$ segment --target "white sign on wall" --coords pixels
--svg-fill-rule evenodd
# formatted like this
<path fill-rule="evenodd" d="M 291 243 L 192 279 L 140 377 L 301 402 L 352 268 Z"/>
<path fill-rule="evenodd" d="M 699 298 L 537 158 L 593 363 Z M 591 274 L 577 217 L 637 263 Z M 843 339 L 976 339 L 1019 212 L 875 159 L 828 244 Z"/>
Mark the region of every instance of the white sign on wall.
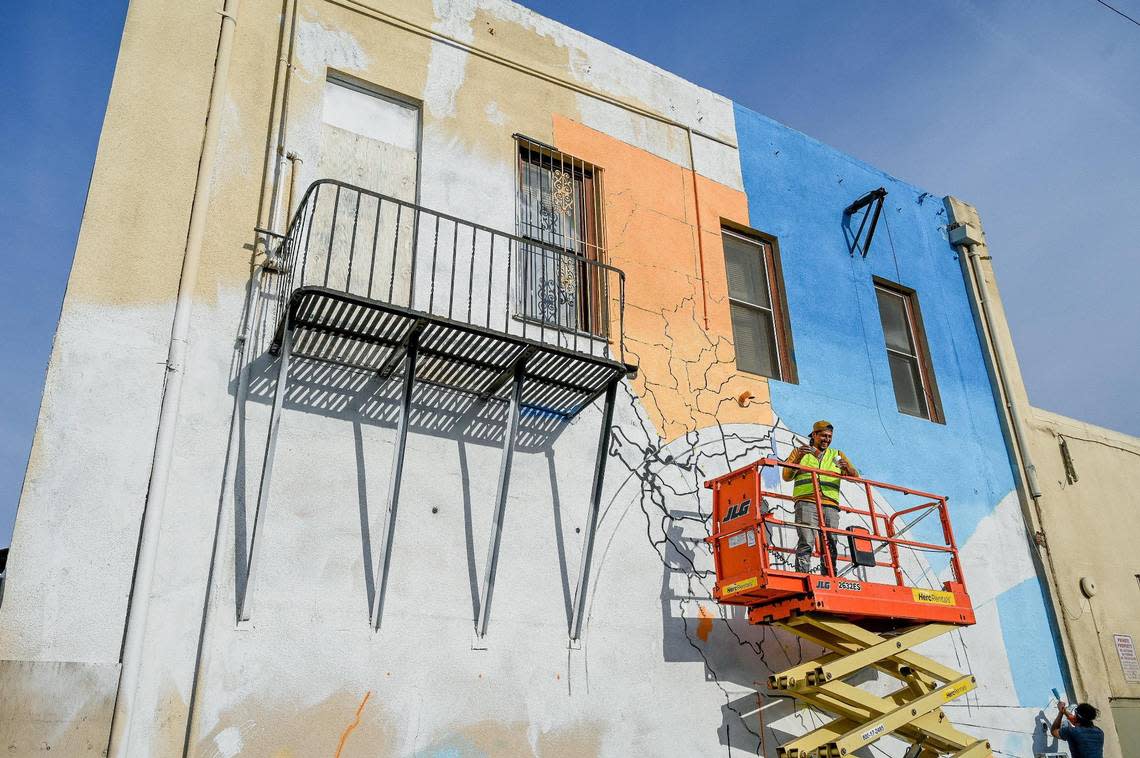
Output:
<path fill-rule="evenodd" d="M 1131 636 L 1123 634 L 1114 634 L 1114 641 L 1123 672 L 1126 681 L 1140 683 L 1140 660 L 1138 660 L 1135 646 Z"/>

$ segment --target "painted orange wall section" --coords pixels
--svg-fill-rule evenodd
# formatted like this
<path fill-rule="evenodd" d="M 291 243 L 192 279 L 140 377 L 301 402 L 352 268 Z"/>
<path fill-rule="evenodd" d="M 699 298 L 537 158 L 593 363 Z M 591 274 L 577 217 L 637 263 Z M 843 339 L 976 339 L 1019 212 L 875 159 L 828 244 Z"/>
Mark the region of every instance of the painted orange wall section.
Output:
<path fill-rule="evenodd" d="M 555 147 L 603 169 L 604 209 L 608 262 L 626 273 L 626 302 L 625 325 L 627 358 L 640 366 L 634 387 L 665 444 L 688 432 L 722 423 L 774 423 L 766 378 L 736 371 L 720 226 L 721 219 L 748 224 L 746 193 L 697 175 L 708 304 L 708 331 L 704 327 L 696 208 L 691 170 L 561 116 L 554 116 Z M 753 397 L 742 407 L 736 399 L 747 391 Z"/>

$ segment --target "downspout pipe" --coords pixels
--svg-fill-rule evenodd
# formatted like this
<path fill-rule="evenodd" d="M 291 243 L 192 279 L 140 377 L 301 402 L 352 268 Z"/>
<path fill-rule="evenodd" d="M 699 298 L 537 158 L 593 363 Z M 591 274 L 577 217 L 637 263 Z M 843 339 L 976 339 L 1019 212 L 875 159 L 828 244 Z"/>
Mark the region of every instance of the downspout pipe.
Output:
<path fill-rule="evenodd" d="M 258 232 L 265 258 L 259 262 L 254 258 L 242 325 L 236 339 L 235 358 L 238 377 L 237 391 L 231 414 L 230 429 L 209 569 L 207 575 L 191 693 L 188 704 L 182 756 L 190 755 L 198 737 L 197 711 L 203 685 L 203 669 L 207 662 L 209 627 L 216 600 L 214 582 L 215 570 L 219 563 L 220 537 L 223 517 L 235 498 L 231 492 L 238 459 L 241 429 L 244 423 L 249 384 L 251 343 L 255 341 L 261 319 L 261 298 L 265 275 L 277 273 L 280 260 L 274 256 L 282 240 L 278 235 L 287 234 L 294 193 L 296 169 L 302 161 L 296 153 L 285 151 L 288 98 L 292 76 L 297 15 L 297 0 L 283 0 L 278 62 L 279 68 L 270 123 L 276 122 L 276 142 L 268 156 L 273 166 L 272 171 L 267 170 L 269 186 L 264 184 L 258 222 L 271 233 Z M 284 161 L 290 162 L 291 170 L 283 221 L 278 222 Z M 264 203 L 267 192 L 269 196 L 268 207 Z"/>
<path fill-rule="evenodd" d="M 701 207 L 698 186 L 699 180 L 695 162 L 695 156 L 693 144 L 693 130 L 688 127 L 683 127 L 686 132 L 690 167 L 694 197 L 696 230 L 699 266 L 699 274 L 701 283 L 702 313 L 704 328 L 707 332 L 709 327 L 708 308 L 707 285 L 705 270 L 705 257 L 703 243 L 703 232 L 701 220 Z"/>
<path fill-rule="evenodd" d="M 153 586 L 157 550 L 170 473 L 189 343 L 189 331 L 218 145 L 218 130 L 222 115 L 239 0 L 224 0 L 217 52 L 184 253 L 166 364 L 166 372 L 146 501 L 144 507 L 134 574 L 120 657 L 121 670 L 112 721 L 108 754 L 113 758 L 124 758 L 131 754 L 131 729 L 142 664 L 149 600 Z"/>
<path fill-rule="evenodd" d="M 1010 419 L 1015 442 L 1019 452 L 1029 495 L 1036 502 L 1042 495 L 1037 479 L 1036 468 L 1032 460 L 1029 448 L 1026 442 L 1027 436 L 1019 405 L 1013 401 L 1007 379 L 1010 375 L 1008 358 L 1000 342 L 993 337 L 992 326 L 994 324 L 992 300 L 980 264 L 980 256 L 975 245 L 960 245 L 960 251 L 967 256 L 977 288 L 979 298 L 997 368 L 998 379 Z"/>
<path fill-rule="evenodd" d="M 1008 356 L 996 335 L 993 302 L 981 265 L 982 257 L 979 253 L 977 244 L 967 243 L 954 245 L 959 252 L 969 291 L 976 299 L 976 304 L 980 307 L 983 335 L 993 359 L 998 388 L 1004 406 L 1015 448 L 1014 459 L 1019 461 L 1027 492 L 1031 501 L 1033 521 L 1037 525 L 1043 524 L 1041 502 L 1042 495 L 1028 444 L 1025 426 L 1019 405 L 1014 401 L 1009 384 L 1011 369 Z M 1032 554 L 1040 563 L 1040 567 L 1048 576 L 1048 582 L 1057 590 L 1046 588 L 1056 604 L 1057 627 L 1063 638 L 1065 657 L 1071 659 L 1077 649 L 1068 622 L 1067 613 L 1059 589 L 1059 578 L 1047 545 L 1040 545 L 1034 533 Z M 1075 684 L 1086 691 L 1079 668 L 1073 664 L 1068 670 Z M 952 227 L 951 240 L 955 239 Z"/>
<path fill-rule="evenodd" d="M 289 108 L 290 84 L 295 66 L 294 59 L 294 49 L 296 37 L 297 13 L 297 0 L 286 0 L 286 7 L 283 11 L 282 18 L 283 33 L 287 34 L 288 40 L 278 60 L 280 68 L 280 102 L 275 104 L 277 108 L 277 130 L 274 157 L 275 162 L 270 193 L 270 204 L 268 218 L 261 221 L 270 228 L 274 228 L 277 223 L 281 192 L 282 175 L 287 161 L 293 161 L 296 157 L 288 154 L 285 147 L 287 120 L 287 115 Z M 281 225 L 282 230 L 287 229 L 291 210 L 291 196 L 287 201 L 284 220 Z M 288 31 L 283 28 L 288 18 Z"/>

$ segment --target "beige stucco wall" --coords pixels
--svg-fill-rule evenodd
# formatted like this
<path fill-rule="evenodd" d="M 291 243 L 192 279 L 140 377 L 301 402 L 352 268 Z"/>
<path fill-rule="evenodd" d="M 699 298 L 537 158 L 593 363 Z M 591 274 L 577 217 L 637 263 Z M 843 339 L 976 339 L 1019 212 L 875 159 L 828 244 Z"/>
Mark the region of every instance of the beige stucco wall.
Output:
<path fill-rule="evenodd" d="M 1112 635 L 1125 634 L 1140 643 L 1140 553 L 1137 549 L 1137 537 L 1140 533 L 1140 508 L 1135 495 L 1140 488 L 1140 439 L 1034 408 L 1029 412 L 1030 444 L 1042 491 L 1042 524 L 1059 579 L 1055 587 L 1074 637 L 1073 662 L 1079 669 L 1087 690 L 1076 695 L 1093 703 L 1111 721 L 1110 704 L 1113 698 L 1140 699 L 1140 682 L 1126 682 Z M 1060 445 L 1062 439 L 1067 447 L 1077 481 L 1067 476 Z M 1089 598 L 1079 588 L 1082 577 L 1095 581 L 1096 593 Z M 1123 756 L 1140 756 L 1140 747 L 1120 741 Z"/>
<path fill-rule="evenodd" d="M 1074 689 L 1067 697 L 1090 701 L 1100 710 L 1099 723 L 1106 731 L 1105 756 L 1134 758 L 1138 747 L 1118 740 L 1111 698 L 1140 698 L 1140 684 L 1125 683 L 1112 635 L 1119 632 L 1140 640 L 1140 561 L 1136 560 L 1135 536 L 1140 533 L 1140 513 L 1134 495 L 1140 485 L 1140 439 L 1031 407 L 1000 295 L 990 247 L 985 241 L 981 217 L 975 207 L 953 197 L 946 200 L 952 222 L 968 223 L 982 233 L 982 243 L 976 247 L 982 280 L 974 286 L 986 289 L 991 300 L 989 339 L 1005 357 L 1006 401 L 1017 406 L 1023 421 L 1028 460 L 1034 466 L 1041 497 L 1031 498 L 1024 474 L 1019 477 L 1019 492 L 1024 520 L 1032 532 Z M 1058 443 L 1065 438 L 1080 480 L 1068 482 Z M 1002 416 L 1009 450 L 1019 451 L 1008 410 Z M 1097 582 L 1097 594 L 1091 599 L 1081 594 L 1080 579 L 1087 576 Z M 998 379 L 997 361 L 990 352 L 990 367 L 995 383 Z M 980 307 L 975 314 L 980 327 L 984 321 Z M 1011 460 L 1020 465 L 1020 453 L 1011 452 Z"/>

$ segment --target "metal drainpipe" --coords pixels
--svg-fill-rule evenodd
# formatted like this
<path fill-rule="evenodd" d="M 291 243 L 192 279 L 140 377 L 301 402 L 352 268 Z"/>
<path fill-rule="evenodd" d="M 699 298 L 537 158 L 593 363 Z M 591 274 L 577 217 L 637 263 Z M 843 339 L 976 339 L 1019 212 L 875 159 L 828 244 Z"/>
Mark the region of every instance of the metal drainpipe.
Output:
<path fill-rule="evenodd" d="M 172 460 L 182 385 L 185 374 L 190 322 L 218 144 L 217 130 L 222 114 L 239 0 L 225 0 L 221 13 L 222 19 L 199 163 L 166 364 L 166 373 L 150 476 L 140 532 L 139 543 L 121 654 L 121 672 L 112 720 L 108 756 L 124 758 L 130 754 L 131 724 L 142 662 L 149 597 L 153 586 L 155 561 Z"/>
<path fill-rule="evenodd" d="M 296 35 L 297 15 L 297 0 L 293 0 L 291 9 L 286 9 L 282 16 L 282 24 L 289 18 L 288 44 L 284 56 L 279 56 L 278 63 L 283 69 L 278 125 L 275 150 L 275 165 L 272 183 L 269 215 L 265 223 L 268 228 L 273 228 L 277 222 L 277 215 L 281 190 L 281 180 L 286 160 L 293 160 L 287 155 L 285 147 L 286 120 L 289 104 L 290 84 L 294 67 L 294 47 Z M 285 218 L 282 226 L 287 230 L 291 205 L 287 203 L 285 211 Z"/>
<path fill-rule="evenodd" d="M 999 382 L 1010 417 L 1016 443 L 1021 459 L 1030 496 L 1035 501 L 1042 496 L 1036 476 L 1036 469 L 1027 446 L 1024 425 L 1018 405 L 1013 401 L 1009 388 L 1007 378 L 1010 374 L 1007 358 L 1003 349 L 992 333 L 994 321 L 992 314 L 991 300 L 980 265 L 980 257 L 973 245 L 962 245 L 961 248 L 968 257 L 976 284 L 992 349 L 997 365 Z"/>
<path fill-rule="evenodd" d="M 292 211 L 292 208 L 295 197 L 296 183 L 298 173 L 303 162 L 302 158 L 295 152 L 291 151 L 286 153 L 286 159 L 291 163 L 286 203 L 285 216 L 283 232 L 287 232 L 290 221 L 289 215 Z"/>
<path fill-rule="evenodd" d="M 195 664 L 191 696 L 187 709 L 187 719 L 182 756 L 189 755 L 196 740 L 195 717 L 203 686 L 202 671 L 208 635 L 208 625 L 213 607 L 214 571 L 218 563 L 222 517 L 227 504 L 232 501 L 230 494 L 237 462 L 240 432 L 249 386 L 249 358 L 250 342 L 255 339 L 260 322 L 260 304 L 264 274 L 277 272 L 280 261 L 272 258 L 269 246 L 272 240 L 265 240 L 265 261 L 253 266 L 243 322 L 236 341 L 238 385 L 231 417 L 231 422 L 210 566 L 207 578 L 201 627 Z M 274 169 L 271 181 L 268 210 L 262 222 L 266 228 L 281 233 L 287 233 L 294 194 L 296 167 L 302 161 L 298 154 L 284 150 L 289 89 L 292 75 L 297 11 L 297 2 L 286 0 L 282 15 L 282 26 L 289 22 L 287 53 L 277 59 L 282 68 L 280 103 L 274 101 L 278 121 L 277 144 L 273 149 Z M 282 166 L 286 159 L 292 166 L 283 222 L 278 223 L 278 208 L 281 192 Z"/>
<path fill-rule="evenodd" d="M 1012 397 L 1007 378 L 1010 374 L 1007 356 L 995 335 L 991 299 L 975 245 L 963 245 L 957 246 L 964 261 L 968 261 L 964 268 L 966 274 L 971 280 L 971 290 L 976 290 L 983 317 L 985 336 L 994 357 L 999 388 L 1010 419 L 1017 455 L 1021 463 L 1037 524 L 1043 526 L 1042 511 L 1040 501 L 1042 494 L 1037 481 L 1036 472 L 1026 440 L 1027 436 L 1019 407 Z M 1072 654 L 1065 657 L 1074 658 L 1077 647 L 1074 643 L 1060 589 L 1059 578 L 1047 546 L 1042 550 L 1033 550 L 1034 554 L 1040 556 L 1043 567 L 1047 570 L 1051 582 L 1056 591 L 1050 593 L 1055 598 L 1059 612 L 1058 625 Z M 1077 685 L 1087 692 L 1079 667 L 1075 665 L 1069 667 Z"/>
<path fill-rule="evenodd" d="M 694 196 L 696 231 L 698 246 L 699 272 L 701 281 L 702 313 L 704 328 L 707 332 L 709 326 L 708 311 L 707 283 L 705 272 L 705 258 L 703 244 L 703 232 L 701 218 L 700 200 L 698 189 L 698 176 L 695 164 L 695 155 L 693 145 L 693 130 L 688 127 L 684 127 L 687 137 L 688 149 Z"/>

